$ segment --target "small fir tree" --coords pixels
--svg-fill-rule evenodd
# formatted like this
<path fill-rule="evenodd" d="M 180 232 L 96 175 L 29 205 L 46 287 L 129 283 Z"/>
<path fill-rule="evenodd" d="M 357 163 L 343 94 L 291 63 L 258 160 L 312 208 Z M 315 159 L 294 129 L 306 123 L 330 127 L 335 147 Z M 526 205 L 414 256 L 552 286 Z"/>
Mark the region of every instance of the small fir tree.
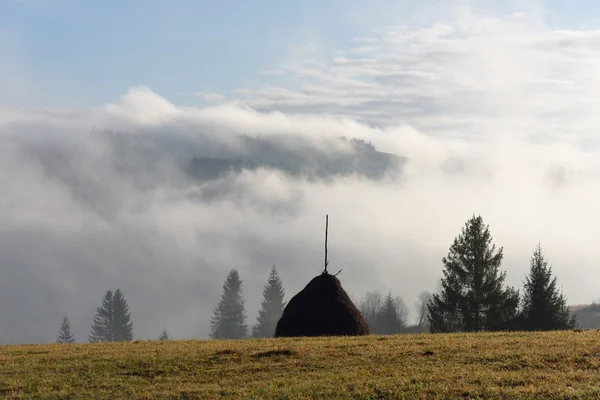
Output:
<path fill-rule="evenodd" d="M 211 330 L 210 337 L 214 339 L 239 339 L 247 337 L 247 331 L 245 307 L 245 303 L 242 291 L 242 281 L 237 270 L 232 269 L 228 275 L 223 286 L 223 292 L 220 301 L 214 310 L 214 314 L 211 320 Z"/>
<path fill-rule="evenodd" d="M 58 336 L 56 342 L 62 344 L 67 344 L 74 343 L 75 339 L 71 331 L 70 321 L 67 316 L 64 316 L 60 327 Z"/>
<path fill-rule="evenodd" d="M 537 244 L 530 262 L 530 271 L 524 284 L 523 308 L 521 314 L 521 329 L 533 331 L 561 330 L 572 329 L 576 327 L 576 323 L 575 316 L 570 314 L 565 296 L 559 293 L 557 286 L 557 278 L 552 276 L 552 270 L 544 256 L 540 244 Z"/>
<path fill-rule="evenodd" d="M 167 331 L 167 330 L 168 329 L 164 328 L 161 334 L 158 339 L 158 340 L 163 341 L 167 340 L 171 340 L 171 337 Z"/>
<path fill-rule="evenodd" d="M 263 337 L 273 337 L 277 323 L 281 316 L 285 307 L 284 298 L 285 294 L 282 282 L 277 272 L 275 265 L 273 265 L 267 282 L 263 290 L 263 298 L 257 318 L 257 323 L 252 329 L 252 336 L 256 338 Z"/>

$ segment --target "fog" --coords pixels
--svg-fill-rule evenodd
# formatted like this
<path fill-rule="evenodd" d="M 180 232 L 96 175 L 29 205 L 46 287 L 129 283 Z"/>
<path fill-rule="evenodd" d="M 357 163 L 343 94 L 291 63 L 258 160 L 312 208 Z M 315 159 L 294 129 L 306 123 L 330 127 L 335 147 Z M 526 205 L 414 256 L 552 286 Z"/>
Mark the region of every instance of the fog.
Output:
<path fill-rule="evenodd" d="M 600 231 L 599 149 L 597 145 L 600 50 L 597 31 L 554 30 L 535 14 L 492 17 L 460 12 L 451 19 L 418 28 L 405 27 L 380 30 L 332 53 L 326 62 L 305 60 L 296 64 L 276 66 L 288 80 L 213 96 L 220 104 L 181 105 L 142 85 L 128 89 L 119 100 L 93 108 L 5 108 L 0 110 L 0 272 L 0 343 L 47 342 L 55 340 L 62 316 L 68 314 L 77 340 L 86 342 L 95 310 L 107 289 L 120 288 L 129 302 L 136 339 L 156 339 L 165 326 L 174 338 L 207 338 L 210 319 L 229 269 L 237 268 L 243 278 L 249 325 L 254 324 L 263 286 L 273 263 L 278 267 L 288 299 L 322 270 L 324 217 L 330 215 L 329 257 L 331 271 L 337 272 L 346 290 L 357 300 L 369 289 L 390 290 L 412 306 L 421 290 L 435 290 L 442 273 L 442 258 L 468 218 L 479 213 L 490 227 L 495 244 L 504 248 L 508 284 L 521 288 L 535 244 L 540 242 L 571 305 L 590 302 L 598 297 L 599 257 L 595 250 Z M 300 159 L 314 153 L 333 157 L 356 154 L 353 147 L 338 137 L 365 139 L 379 151 L 401 156 L 374 179 L 358 170 L 324 176 L 261 165 L 206 180 L 192 179 L 180 162 L 191 156 L 241 157 L 250 153 L 239 135 L 262 138 Z"/>

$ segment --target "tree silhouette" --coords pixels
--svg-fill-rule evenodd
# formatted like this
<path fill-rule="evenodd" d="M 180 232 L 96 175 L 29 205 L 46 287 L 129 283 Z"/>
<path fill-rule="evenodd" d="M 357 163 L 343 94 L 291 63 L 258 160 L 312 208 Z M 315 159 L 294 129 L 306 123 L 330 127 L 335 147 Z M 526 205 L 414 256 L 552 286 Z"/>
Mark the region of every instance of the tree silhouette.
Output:
<path fill-rule="evenodd" d="M 263 298 L 257 318 L 257 323 L 252 329 L 252 336 L 256 338 L 263 337 L 273 337 L 277 323 L 281 316 L 285 307 L 283 299 L 285 295 L 282 282 L 277 272 L 275 265 L 273 265 L 267 282 L 263 290 Z"/>
<path fill-rule="evenodd" d="M 62 319 L 61 325 L 59 329 L 59 333 L 56 341 L 57 343 L 66 344 L 74 343 L 75 339 L 71 331 L 70 321 L 66 315 Z"/>
<path fill-rule="evenodd" d="M 158 339 L 158 340 L 162 341 L 167 340 L 171 340 L 171 337 L 167 331 L 167 330 L 168 329 L 164 328 L 161 334 Z"/>
<path fill-rule="evenodd" d="M 128 304 L 119 288 L 114 291 L 108 290 L 105 294 L 101 306 L 97 308 L 89 338 L 89 342 L 105 342 L 128 341 L 132 340 L 132 325 L 130 313 L 128 309 Z"/>
<path fill-rule="evenodd" d="M 375 290 L 373 291 L 367 291 L 364 297 L 360 302 L 358 307 L 361 313 L 365 319 L 371 330 L 374 334 L 377 330 L 377 318 L 382 306 L 382 299 L 381 292 Z"/>
<path fill-rule="evenodd" d="M 544 256 L 540 244 L 537 244 L 530 262 L 530 271 L 524 284 L 523 307 L 521 314 L 521 328 L 525 330 L 537 331 L 540 330 L 558 330 L 571 329 L 576 326 L 575 316 L 571 316 L 567 304 L 566 298 L 558 290 L 556 283 L 557 278 L 552 276 L 552 270 Z"/>
<path fill-rule="evenodd" d="M 377 315 L 376 330 L 373 332 L 380 334 L 398 334 L 404 326 L 406 321 L 406 307 L 401 299 L 392 297 L 391 290 L 383 301 L 383 304 Z"/>
<path fill-rule="evenodd" d="M 210 337 L 214 339 L 239 339 L 247 337 L 247 331 L 245 307 L 245 303 L 242 292 L 242 282 L 237 270 L 232 269 L 228 275 L 223 286 L 223 292 L 220 301 L 214 310 L 214 314 L 211 323 L 211 330 Z"/>
<path fill-rule="evenodd" d="M 132 328 L 131 315 L 129 311 L 127 302 L 124 297 L 120 289 L 116 289 L 113 296 L 114 308 L 114 341 L 132 341 Z"/>
<path fill-rule="evenodd" d="M 418 300 L 416 304 L 417 318 L 417 326 L 424 328 L 429 326 L 428 315 L 428 305 L 432 298 L 432 294 L 428 291 L 423 291 L 419 293 Z"/>
<path fill-rule="evenodd" d="M 484 225 L 482 216 L 473 216 L 464 226 L 461 233 L 454 241 L 447 256 L 442 259 L 444 266 L 441 293 L 436 293 L 428 305 L 430 332 L 483 331 L 494 331 L 512 328 L 516 318 L 520 294 L 511 287 L 504 288 L 505 273 L 499 272 L 503 256 L 501 248 L 496 252 L 488 226 Z"/>

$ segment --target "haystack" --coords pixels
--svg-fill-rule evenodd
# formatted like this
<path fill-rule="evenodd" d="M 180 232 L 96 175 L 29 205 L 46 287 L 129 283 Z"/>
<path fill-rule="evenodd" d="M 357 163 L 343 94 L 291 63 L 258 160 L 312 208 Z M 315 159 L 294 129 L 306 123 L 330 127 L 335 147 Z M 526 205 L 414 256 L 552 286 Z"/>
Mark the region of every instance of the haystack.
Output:
<path fill-rule="evenodd" d="M 276 327 L 275 337 L 320 336 L 349 336 L 368 335 L 370 331 L 367 323 L 342 287 L 338 278 L 325 272 L 319 276 L 315 277 L 306 287 L 292 298 L 287 305 Z"/>

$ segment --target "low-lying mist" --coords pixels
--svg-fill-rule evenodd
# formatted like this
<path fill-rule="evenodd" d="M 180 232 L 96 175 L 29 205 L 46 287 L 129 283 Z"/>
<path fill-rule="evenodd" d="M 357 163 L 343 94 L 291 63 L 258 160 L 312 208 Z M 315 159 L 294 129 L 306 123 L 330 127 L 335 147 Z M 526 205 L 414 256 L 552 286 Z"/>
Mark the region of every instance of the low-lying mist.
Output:
<path fill-rule="evenodd" d="M 435 290 L 441 274 L 441 259 L 468 217 L 480 212 L 491 229 L 496 244 L 504 247 L 508 283 L 520 287 L 534 246 L 540 240 L 571 304 L 594 300 L 597 257 L 594 249 L 600 211 L 595 207 L 598 154 L 565 144 L 532 144 L 525 141 L 492 139 L 468 140 L 435 138 L 406 127 L 375 128 L 348 119 L 267 113 L 232 106 L 198 109 L 177 107 L 145 88 L 133 88 L 124 98 L 124 104 L 90 111 L 58 113 L 41 110 L 3 116 L 0 179 L 2 185 L 0 259 L 3 279 L 0 284 L 0 339 L 5 343 L 53 341 L 63 314 L 69 314 L 77 340 L 86 341 L 96 307 L 107 289 L 121 287 L 131 307 L 135 338 L 155 339 L 166 326 L 175 338 L 207 338 L 210 318 L 229 269 L 238 268 L 243 280 L 250 326 L 254 321 L 271 265 L 277 264 L 289 299 L 322 269 L 324 214 L 330 214 L 329 269 L 338 272 L 347 291 L 357 300 L 369 289 L 390 290 L 413 305 L 420 290 Z M 228 160 L 229 164 L 199 164 L 199 170 L 213 168 L 216 173 L 198 176 L 188 168 L 196 159 Z M 121 110 L 136 105 L 137 114 L 153 116 L 151 121 Z M 348 162 L 371 157 L 367 164 Z"/>

